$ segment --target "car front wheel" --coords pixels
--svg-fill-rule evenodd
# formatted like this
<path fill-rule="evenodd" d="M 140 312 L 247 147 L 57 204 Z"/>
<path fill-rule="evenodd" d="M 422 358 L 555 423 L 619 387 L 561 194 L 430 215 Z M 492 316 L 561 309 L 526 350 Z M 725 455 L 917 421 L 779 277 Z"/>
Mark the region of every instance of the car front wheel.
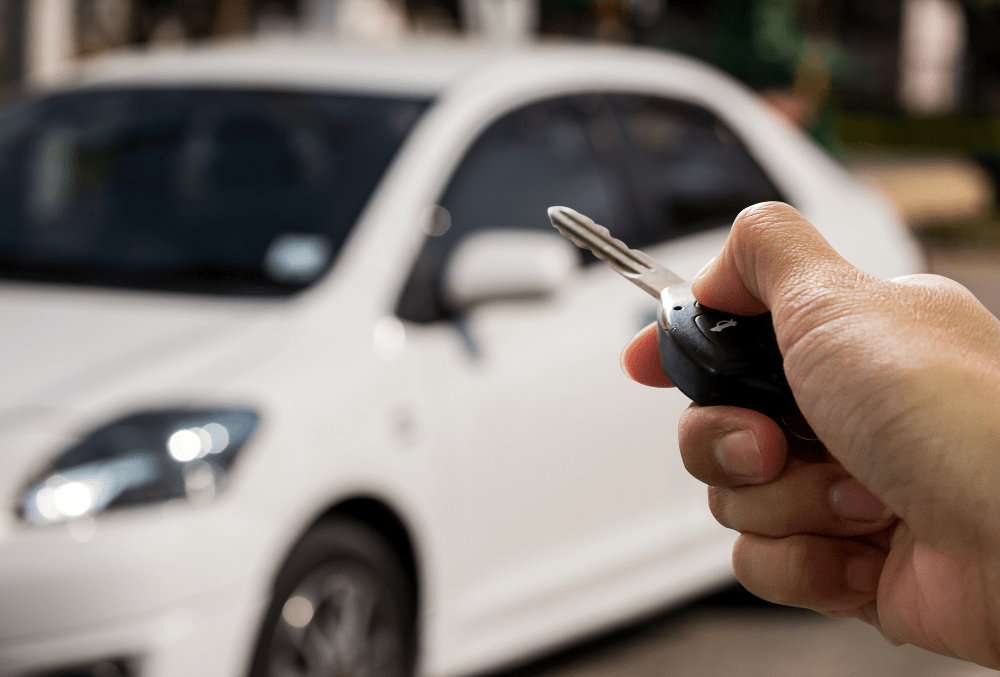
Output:
<path fill-rule="evenodd" d="M 293 550 L 276 581 L 273 598 L 263 626 L 252 666 L 251 677 L 411 677 L 415 652 L 415 618 L 413 585 L 395 552 L 383 536 L 366 524 L 349 518 L 340 518 L 319 525 L 308 533 Z"/>

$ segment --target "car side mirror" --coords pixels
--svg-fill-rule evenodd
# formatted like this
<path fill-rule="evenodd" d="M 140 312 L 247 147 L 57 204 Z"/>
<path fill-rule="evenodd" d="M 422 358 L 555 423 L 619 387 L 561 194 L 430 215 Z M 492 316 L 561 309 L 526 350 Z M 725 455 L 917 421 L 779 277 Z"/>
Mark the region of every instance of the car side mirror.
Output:
<path fill-rule="evenodd" d="M 442 283 L 443 301 L 453 310 L 460 311 L 485 302 L 546 297 L 560 289 L 580 260 L 576 247 L 555 232 L 508 230 L 497 229 L 476 232 L 461 240 L 450 255 L 444 268 Z"/>

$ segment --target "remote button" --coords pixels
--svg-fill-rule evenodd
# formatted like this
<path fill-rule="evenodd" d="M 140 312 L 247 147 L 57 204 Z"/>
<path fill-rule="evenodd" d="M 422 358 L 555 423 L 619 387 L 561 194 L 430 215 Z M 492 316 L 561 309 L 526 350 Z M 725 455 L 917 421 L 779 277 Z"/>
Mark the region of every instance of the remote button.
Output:
<path fill-rule="evenodd" d="M 716 345 L 730 347 L 739 343 L 738 333 L 735 328 L 739 325 L 736 317 L 730 318 L 716 319 L 718 316 L 713 317 L 706 314 L 700 314 L 695 317 L 695 324 L 703 335 L 711 342 Z"/>

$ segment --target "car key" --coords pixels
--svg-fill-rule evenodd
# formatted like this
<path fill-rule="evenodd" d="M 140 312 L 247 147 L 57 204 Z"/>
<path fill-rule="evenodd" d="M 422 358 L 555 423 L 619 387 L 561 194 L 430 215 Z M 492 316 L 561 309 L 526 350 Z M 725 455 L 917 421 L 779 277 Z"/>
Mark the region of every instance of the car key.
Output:
<path fill-rule="evenodd" d="M 663 370 L 678 389 L 696 403 L 703 406 L 728 405 L 752 409 L 765 414 L 784 424 L 786 429 L 802 439 L 817 439 L 802 418 L 784 374 L 782 357 L 778 348 L 770 313 L 753 316 L 742 316 L 726 313 L 703 306 L 694 299 L 689 283 L 641 251 L 631 249 L 591 219 L 568 207 L 549 207 L 548 214 L 553 225 L 576 245 L 590 250 L 599 258 L 609 262 L 614 270 L 660 301 L 657 317 L 658 352 Z"/>

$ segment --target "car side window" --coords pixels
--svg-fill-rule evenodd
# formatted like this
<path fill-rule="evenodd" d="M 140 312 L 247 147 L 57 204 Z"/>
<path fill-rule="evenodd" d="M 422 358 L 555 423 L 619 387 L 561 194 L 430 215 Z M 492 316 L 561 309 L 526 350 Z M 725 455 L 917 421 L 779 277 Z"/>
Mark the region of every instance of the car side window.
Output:
<path fill-rule="evenodd" d="M 625 156 L 631 180 L 635 188 L 639 210 L 648 229 L 643 244 L 661 241 L 712 227 L 730 223 L 743 208 L 755 203 L 784 198 L 738 137 L 710 111 L 694 105 L 647 95 L 611 95 L 610 100 L 622 133 Z"/>
<path fill-rule="evenodd" d="M 572 206 L 619 233 L 624 224 L 624 195 L 616 175 L 601 163 L 591 143 L 587 122 L 594 106 L 588 106 L 588 96 L 553 99 L 523 107 L 498 119 L 474 142 L 452 177 L 440 200 L 433 226 L 411 274 L 397 309 L 399 316 L 410 321 L 427 322 L 445 317 L 448 311 L 440 302 L 440 276 L 448 256 L 462 238 L 476 231 L 495 228 L 553 231 L 547 216 L 547 207 L 554 205 Z"/>

